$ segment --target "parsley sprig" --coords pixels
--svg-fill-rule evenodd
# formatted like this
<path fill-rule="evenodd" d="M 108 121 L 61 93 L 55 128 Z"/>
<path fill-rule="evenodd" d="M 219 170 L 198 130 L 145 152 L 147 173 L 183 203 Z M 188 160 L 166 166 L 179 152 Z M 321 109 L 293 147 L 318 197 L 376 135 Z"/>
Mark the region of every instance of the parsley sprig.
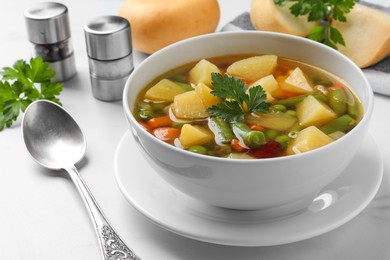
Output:
<path fill-rule="evenodd" d="M 325 44 L 337 50 L 337 44 L 346 45 L 343 37 L 339 30 L 332 26 L 333 21 L 336 20 L 342 22 L 346 22 L 347 20 L 345 15 L 350 12 L 359 0 L 274 0 L 275 4 L 282 6 L 289 2 L 293 3 L 289 8 L 291 13 L 296 16 L 308 15 L 308 21 L 320 21 L 320 25 L 313 28 L 309 34 L 308 38 Z"/>
<path fill-rule="evenodd" d="M 52 80 L 55 76 L 55 71 L 51 69 L 49 63 L 43 61 L 41 57 L 32 58 L 29 63 L 23 60 L 16 61 L 13 67 L 4 67 L 0 72 L 1 77 L 0 82 L 0 132 L 6 127 L 10 127 L 20 114 L 20 112 L 24 112 L 29 104 L 36 100 L 43 99 L 49 100 L 61 105 L 59 98 L 57 96 L 61 93 L 63 85 L 60 83 L 52 82 Z"/>
<path fill-rule="evenodd" d="M 226 75 L 222 75 L 218 73 L 212 73 L 212 84 L 214 88 L 211 92 L 213 95 L 223 99 L 225 101 L 208 108 L 206 111 L 210 114 L 230 122 L 238 122 L 243 120 L 246 113 L 259 112 L 266 113 L 272 104 L 265 102 L 267 97 L 265 92 L 260 85 L 251 87 L 248 91 L 248 86 L 240 79 Z"/>

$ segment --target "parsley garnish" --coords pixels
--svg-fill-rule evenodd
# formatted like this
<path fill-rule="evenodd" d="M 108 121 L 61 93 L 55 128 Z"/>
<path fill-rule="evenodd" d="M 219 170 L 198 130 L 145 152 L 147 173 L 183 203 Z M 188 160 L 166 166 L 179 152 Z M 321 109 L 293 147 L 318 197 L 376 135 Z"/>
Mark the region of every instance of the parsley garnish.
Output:
<path fill-rule="evenodd" d="M 359 0 L 274 0 L 275 4 L 282 6 L 288 2 L 295 3 L 290 7 L 290 11 L 294 16 L 308 15 L 308 21 L 320 21 L 320 25 L 313 28 L 309 34 L 308 38 L 325 44 L 337 50 L 337 44 L 346 45 L 343 37 L 339 30 L 332 26 L 332 21 L 337 20 L 343 23 L 347 21 L 345 14 L 349 13 Z"/>
<path fill-rule="evenodd" d="M 270 103 L 265 102 L 267 97 L 265 92 L 260 85 L 254 86 L 248 90 L 248 86 L 240 79 L 226 75 L 222 75 L 218 73 L 212 73 L 212 84 L 214 88 L 211 92 L 213 95 L 226 100 L 207 109 L 206 112 L 230 122 L 238 122 L 243 120 L 245 114 L 255 112 L 261 112 L 266 113 L 271 105 Z"/>
<path fill-rule="evenodd" d="M 17 119 L 21 111 L 24 112 L 28 105 L 34 101 L 40 99 L 45 99 L 61 104 L 57 96 L 62 92 L 62 84 L 50 81 L 55 77 L 55 71 L 49 67 L 49 63 L 43 61 L 41 57 L 38 57 L 31 59 L 29 65 L 23 60 L 16 61 L 12 68 L 10 67 L 4 67 L 0 72 L 1 77 L 0 82 L 0 132 L 6 127 L 10 127 Z"/>

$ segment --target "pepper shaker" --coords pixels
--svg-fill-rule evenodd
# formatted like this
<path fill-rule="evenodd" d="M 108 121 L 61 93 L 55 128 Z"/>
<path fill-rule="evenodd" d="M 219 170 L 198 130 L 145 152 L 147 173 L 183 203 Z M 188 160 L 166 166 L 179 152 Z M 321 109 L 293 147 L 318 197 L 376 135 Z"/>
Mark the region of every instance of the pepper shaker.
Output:
<path fill-rule="evenodd" d="M 99 100 L 108 101 L 112 101 L 121 100 L 124 86 L 128 77 L 133 70 L 133 62 L 131 38 L 131 31 L 129 22 L 125 19 L 118 16 L 110 15 L 96 18 L 84 26 L 87 49 L 89 60 L 90 77 L 93 96 Z"/>
<path fill-rule="evenodd" d="M 43 2 L 37 4 L 30 8 L 25 10 L 24 14 L 26 22 L 29 41 L 32 43 L 33 49 L 33 56 L 41 56 L 43 60 L 50 63 L 52 68 L 56 71 L 55 81 L 64 81 L 70 78 L 76 74 L 76 68 L 69 23 L 68 10 L 66 6 L 60 3 L 52 2 Z"/>

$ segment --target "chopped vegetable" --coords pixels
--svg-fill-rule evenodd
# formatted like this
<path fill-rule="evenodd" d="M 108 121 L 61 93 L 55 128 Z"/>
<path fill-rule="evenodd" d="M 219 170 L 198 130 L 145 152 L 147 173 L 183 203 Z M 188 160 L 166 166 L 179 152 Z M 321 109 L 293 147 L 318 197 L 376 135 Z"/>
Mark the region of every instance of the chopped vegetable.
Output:
<path fill-rule="evenodd" d="M 173 101 L 174 97 L 177 95 L 188 91 L 188 89 L 182 85 L 167 79 L 162 79 L 152 87 L 145 93 L 145 98 L 152 100 L 161 101 Z"/>
<path fill-rule="evenodd" d="M 196 92 L 195 90 L 187 92 L 175 96 L 174 99 L 172 109 L 174 114 L 177 118 L 184 119 L 197 119 L 209 117 L 209 113 L 206 112 L 206 107 L 205 107 L 201 98 Z"/>
<path fill-rule="evenodd" d="M 198 95 L 202 101 L 203 104 L 206 109 L 221 102 L 221 99 L 215 96 L 211 93 L 212 89 L 204 84 L 202 83 L 200 83 L 196 86 L 195 91 Z"/>
<path fill-rule="evenodd" d="M 313 92 L 313 88 L 311 84 L 306 77 L 306 76 L 302 70 L 298 67 L 297 67 L 287 76 L 283 76 L 278 78 L 279 84 L 282 90 L 298 94 L 304 94 L 311 93 Z"/>
<path fill-rule="evenodd" d="M 339 131 L 344 132 L 348 131 L 353 128 L 356 124 L 356 120 L 349 115 L 348 114 L 344 114 L 346 115 L 341 116 L 325 125 L 320 128 L 321 132 L 322 131 L 326 134 L 330 134 Z"/>
<path fill-rule="evenodd" d="M 200 83 L 204 83 L 208 86 L 212 86 L 211 81 L 212 83 L 211 74 L 214 73 L 220 73 L 220 71 L 218 67 L 212 63 L 204 59 L 202 59 L 190 70 L 189 75 L 189 79 L 192 84 L 197 85 Z"/>
<path fill-rule="evenodd" d="M 328 89 L 329 93 L 329 97 L 328 99 L 329 105 L 336 114 L 340 116 L 341 115 L 345 114 L 347 111 L 347 97 L 343 89 L 341 88 L 335 88 L 333 87 Z"/>
<path fill-rule="evenodd" d="M 254 113 L 245 116 L 246 121 L 248 124 L 259 125 L 265 128 L 268 128 L 281 131 L 285 131 L 291 128 L 297 121 L 297 117 L 291 115 L 287 113 L 279 112 L 275 112 L 273 113 L 268 113 L 264 114 L 258 113 Z"/>
<path fill-rule="evenodd" d="M 151 118 L 151 119 L 147 121 L 147 123 L 150 127 L 150 128 L 154 129 L 158 127 L 169 126 L 173 125 L 172 124 L 172 121 L 169 116 L 170 115 L 166 115 L 166 116 L 154 118 Z"/>
<path fill-rule="evenodd" d="M 195 153 L 202 154 L 207 154 L 208 151 L 206 147 L 199 145 L 195 145 L 190 147 L 189 146 L 188 150 Z"/>
<path fill-rule="evenodd" d="M 177 138 L 179 137 L 180 133 L 180 129 L 171 127 L 160 127 L 153 130 L 154 137 L 155 136 L 159 139 L 166 142 L 172 142 Z"/>
<path fill-rule="evenodd" d="M 210 142 L 214 139 L 214 136 L 212 132 L 206 128 L 200 126 L 188 124 L 184 124 L 182 128 L 181 129 L 181 133 L 179 137 L 180 142 L 183 147 L 186 148 L 196 145 L 202 145 L 206 144 Z"/>
<path fill-rule="evenodd" d="M 234 133 L 237 138 L 238 139 L 243 141 L 246 146 L 250 148 L 254 148 L 258 147 L 262 145 L 266 142 L 264 133 L 260 131 L 251 130 L 245 123 L 238 122 L 234 122 L 233 124 L 232 122 L 232 128 Z"/>
<path fill-rule="evenodd" d="M 234 137 L 235 137 L 231 129 L 229 124 L 227 122 L 220 118 L 214 117 L 210 117 L 208 121 L 208 125 L 209 129 L 213 132 L 215 136 L 216 142 L 217 143 L 227 144 L 231 142 Z"/>
<path fill-rule="evenodd" d="M 321 131 L 321 130 L 314 126 L 310 126 L 298 132 L 298 133 L 295 139 L 293 139 L 292 143 L 291 141 L 287 149 L 287 154 L 296 154 L 306 152 L 321 147 L 330 143 L 334 141 L 333 139 Z"/>
<path fill-rule="evenodd" d="M 231 64 L 227 69 L 227 74 L 231 76 L 235 76 L 239 78 L 244 78 L 249 80 L 253 82 L 257 80 L 273 73 L 277 67 L 277 63 L 278 57 L 274 55 L 264 55 L 260 56 L 255 56 L 237 61 Z"/>
<path fill-rule="evenodd" d="M 248 150 L 247 148 L 242 145 L 241 144 L 240 140 L 239 140 L 235 138 L 235 139 L 232 140 L 230 144 L 230 145 L 235 151 L 240 152 L 244 152 Z"/>
<path fill-rule="evenodd" d="M 280 155 L 282 151 L 282 148 L 280 143 L 275 141 L 269 141 L 260 147 L 252 150 L 248 151 L 248 155 L 252 156 L 252 157 L 260 159 L 261 158 L 269 158 L 276 157 Z"/>
<path fill-rule="evenodd" d="M 314 94 L 309 94 L 301 95 L 285 99 L 282 99 L 275 102 L 275 104 L 278 104 L 283 105 L 288 108 L 293 108 L 305 98 L 310 95 L 321 101 L 326 102 L 327 100 L 326 96 L 320 93 L 312 93 Z"/>
<path fill-rule="evenodd" d="M 337 116 L 329 106 L 313 97 L 314 96 L 308 95 L 303 101 L 297 105 L 297 109 L 296 110 L 298 119 L 300 124 L 305 127 L 311 125 L 316 125 L 316 126 L 328 123 L 330 121 L 336 118 Z"/>

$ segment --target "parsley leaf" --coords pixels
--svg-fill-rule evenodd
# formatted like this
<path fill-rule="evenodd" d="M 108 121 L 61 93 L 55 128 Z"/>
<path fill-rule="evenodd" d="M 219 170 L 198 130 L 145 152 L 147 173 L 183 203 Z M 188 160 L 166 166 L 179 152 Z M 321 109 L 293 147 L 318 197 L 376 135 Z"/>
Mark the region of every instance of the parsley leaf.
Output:
<path fill-rule="evenodd" d="M 17 119 L 21 112 L 24 112 L 28 105 L 34 101 L 40 99 L 46 99 L 61 105 L 60 101 L 58 97 L 62 90 L 62 84 L 50 81 L 55 77 L 55 71 L 50 68 L 50 64 L 44 61 L 39 56 L 30 60 L 28 64 L 25 60 L 19 60 L 14 63 L 13 67 L 5 67 L 0 70 L 0 74 L 2 77 L 0 80 L 0 132 L 6 127 L 10 127 Z"/>
<path fill-rule="evenodd" d="M 337 49 L 337 44 L 346 45 L 343 37 L 339 30 L 332 26 L 333 21 L 347 22 L 346 14 L 350 12 L 359 0 L 274 0 L 275 5 L 283 6 L 288 3 L 293 3 L 289 8 L 290 12 L 295 16 L 308 15 L 308 21 L 320 21 L 319 25 L 313 28 L 308 36 L 308 38 L 325 44 L 333 48 Z"/>
<path fill-rule="evenodd" d="M 264 113 L 268 111 L 271 104 L 266 102 L 266 94 L 260 85 L 252 87 L 248 90 L 248 86 L 240 79 L 226 75 L 222 75 L 218 73 L 211 73 L 213 89 L 210 93 L 214 95 L 225 100 L 225 101 L 217 104 L 207 109 L 206 112 L 230 122 L 238 122 L 243 120 L 245 114 L 255 112 L 262 112 Z"/>

